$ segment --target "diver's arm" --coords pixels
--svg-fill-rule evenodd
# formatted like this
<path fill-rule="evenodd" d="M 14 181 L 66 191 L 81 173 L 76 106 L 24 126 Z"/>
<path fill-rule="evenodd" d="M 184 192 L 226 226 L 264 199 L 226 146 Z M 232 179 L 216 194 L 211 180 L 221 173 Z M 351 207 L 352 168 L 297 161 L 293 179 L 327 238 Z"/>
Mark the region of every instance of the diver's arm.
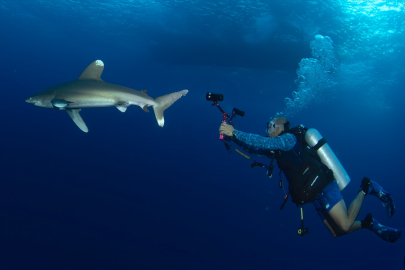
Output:
<path fill-rule="evenodd" d="M 269 151 L 273 150 L 277 150 L 288 151 L 292 149 L 296 143 L 297 139 L 294 135 L 290 133 L 286 133 L 282 135 L 273 138 L 269 137 L 265 137 L 255 134 L 246 133 L 238 130 L 234 130 L 232 140 L 245 151 L 253 155 L 260 157 L 268 157 Z"/>

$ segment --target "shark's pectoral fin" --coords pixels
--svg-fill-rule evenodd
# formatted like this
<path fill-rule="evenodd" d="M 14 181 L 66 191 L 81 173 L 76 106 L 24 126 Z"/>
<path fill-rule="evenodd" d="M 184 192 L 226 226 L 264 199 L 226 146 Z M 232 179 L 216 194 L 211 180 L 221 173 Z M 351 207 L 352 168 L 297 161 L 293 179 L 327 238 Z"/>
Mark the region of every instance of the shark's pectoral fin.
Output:
<path fill-rule="evenodd" d="M 85 123 L 81 117 L 79 113 L 82 110 L 80 109 L 66 109 L 66 111 L 70 117 L 71 117 L 74 122 L 82 131 L 87 132 L 88 132 L 88 129 Z"/>
<path fill-rule="evenodd" d="M 120 103 L 116 105 L 116 107 L 119 111 L 124 112 L 125 112 L 130 105 L 131 104 L 125 103 Z"/>
<path fill-rule="evenodd" d="M 148 113 L 149 112 L 147 103 L 142 109 L 146 112 Z"/>

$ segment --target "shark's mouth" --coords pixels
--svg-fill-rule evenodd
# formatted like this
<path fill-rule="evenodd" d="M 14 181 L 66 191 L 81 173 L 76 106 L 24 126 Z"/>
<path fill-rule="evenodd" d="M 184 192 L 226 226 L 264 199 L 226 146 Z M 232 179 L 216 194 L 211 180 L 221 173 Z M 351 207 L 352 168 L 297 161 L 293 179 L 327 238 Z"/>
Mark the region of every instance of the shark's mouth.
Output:
<path fill-rule="evenodd" d="M 31 103 L 34 105 L 40 107 L 45 107 L 47 106 L 43 106 L 45 105 L 40 101 L 36 101 Z"/>

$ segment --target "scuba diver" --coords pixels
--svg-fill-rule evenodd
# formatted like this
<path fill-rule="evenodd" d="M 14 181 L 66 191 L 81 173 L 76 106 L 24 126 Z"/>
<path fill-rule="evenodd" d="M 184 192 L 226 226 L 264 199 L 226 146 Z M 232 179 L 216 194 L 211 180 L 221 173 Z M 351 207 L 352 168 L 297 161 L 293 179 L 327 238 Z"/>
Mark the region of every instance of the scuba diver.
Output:
<path fill-rule="evenodd" d="M 285 196 L 283 207 L 290 195 L 294 203 L 301 206 L 301 226 L 303 230 L 302 204 L 312 202 L 320 218 L 334 238 L 362 229 L 367 229 L 372 231 L 385 241 L 394 242 L 400 238 L 402 231 L 381 225 L 370 213 L 362 220 L 356 220 L 362 205 L 364 198 L 368 195 L 374 196 L 381 200 L 390 218 L 394 215 L 395 205 L 390 193 L 374 181 L 364 177 L 360 186 L 360 190 L 348 208 L 340 192 L 351 180 L 325 141 L 316 130 L 301 126 L 290 129 L 290 124 L 285 117 L 277 117 L 267 123 L 267 129 L 268 137 L 243 132 L 224 122 L 220 126 L 219 133 L 228 136 L 227 139 L 233 141 L 246 152 L 258 157 L 271 158 L 268 174 L 271 178 L 274 158 L 276 159 L 280 172 L 280 179 L 282 171 L 289 184 L 289 194 Z M 314 134 L 318 134 L 316 141 L 311 144 Z"/>

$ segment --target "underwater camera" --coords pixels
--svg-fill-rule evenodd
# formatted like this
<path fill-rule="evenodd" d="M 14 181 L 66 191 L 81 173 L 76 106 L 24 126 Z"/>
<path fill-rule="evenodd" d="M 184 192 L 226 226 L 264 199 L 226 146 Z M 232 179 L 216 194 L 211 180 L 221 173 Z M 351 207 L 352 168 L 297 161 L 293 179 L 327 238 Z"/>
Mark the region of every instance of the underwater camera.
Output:
<path fill-rule="evenodd" d="M 217 94 L 209 92 L 206 95 L 206 100 L 209 101 L 223 101 L 223 94 Z"/>
<path fill-rule="evenodd" d="M 221 122 L 225 123 L 228 122 L 229 124 L 233 126 L 234 122 L 233 124 L 232 120 L 236 115 L 238 115 L 242 117 L 245 115 L 245 112 L 240 110 L 236 108 L 233 108 L 232 112 L 232 116 L 231 116 L 227 113 L 223 111 L 223 109 L 219 106 L 218 101 L 223 101 L 224 97 L 223 94 L 217 94 L 209 92 L 207 93 L 206 94 L 206 100 L 209 101 L 213 101 L 212 107 L 213 106 L 217 106 L 221 112 L 223 117 L 223 121 Z M 224 137 L 222 133 L 220 136 L 221 141 L 223 138 L 224 140 Z"/>

